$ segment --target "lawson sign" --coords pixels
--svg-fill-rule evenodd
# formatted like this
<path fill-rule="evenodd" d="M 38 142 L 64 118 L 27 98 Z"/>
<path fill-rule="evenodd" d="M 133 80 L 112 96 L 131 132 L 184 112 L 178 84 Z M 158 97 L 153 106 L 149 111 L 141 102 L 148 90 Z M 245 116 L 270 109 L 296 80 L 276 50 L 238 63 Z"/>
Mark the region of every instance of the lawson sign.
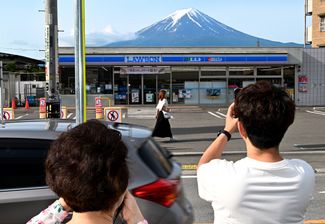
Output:
<path fill-rule="evenodd" d="M 162 57 L 160 56 L 146 56 L 136 55 L 134 56 L 125 56 L 125 62 L 128 63 L 158 63 L 162 62 Z"/>

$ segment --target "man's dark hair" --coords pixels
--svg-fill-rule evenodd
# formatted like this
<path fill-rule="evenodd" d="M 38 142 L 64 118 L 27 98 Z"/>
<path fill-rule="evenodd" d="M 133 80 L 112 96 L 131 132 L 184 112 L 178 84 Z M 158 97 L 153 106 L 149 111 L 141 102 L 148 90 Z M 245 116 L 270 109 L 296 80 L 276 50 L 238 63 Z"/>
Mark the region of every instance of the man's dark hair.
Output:
<path fill-rule="evenodd" d="M 127 153 L 127 148 L 121 139 L 121 135 L 118 131 L 110 129 L 102 123 L 96 120 L 90 120 L 85 123 L 79 125 L 67 132 L 60 135 L 58 139 L 54 141 L 50 148 L 46 162 L 46 181 L 49 186 L 58 196 L 63 197 L 67 204 L 71 207 L 73 211 L 80 212 L 108 210 L 112 210 L 114 206 L 125 191 L 128 184 L 129 173 L 126 161 Z"/>
<path fill-rule="evenodd" d="M 267 81 L 259 81 L 254 84 L 249 85 L 241 90 L 238 94 L 235 100 L 235 108 L 234 106 L 235 115 L 243 125 L 247 133 L 248 137 L 254 146 L 260 149 L 267 149 L 273 147 L 279 146 L 282 139 L 289 126 L 293 123 L 295 114 L 295 104 L 288 94 L 283 90 L 273 85 Z"/>

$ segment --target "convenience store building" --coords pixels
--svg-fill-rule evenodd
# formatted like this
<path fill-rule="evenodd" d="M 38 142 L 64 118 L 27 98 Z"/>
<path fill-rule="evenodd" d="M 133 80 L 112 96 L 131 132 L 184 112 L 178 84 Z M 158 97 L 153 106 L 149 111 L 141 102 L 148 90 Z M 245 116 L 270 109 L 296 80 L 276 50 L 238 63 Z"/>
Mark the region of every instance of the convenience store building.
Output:
<path fill-rule="evenodd" d="M 302 48 L 237 48 L 191 47 L 169 48 L 151 47 L 131 48 L 127 47 L 123 48 L 100 47 L 86 49 L 86 77 L 87 103 L 92 106 L 95 96 L 109 97 L 115 105 L 141 105 L 157 103 L 157 94 L 161 88 L 167 90 L 168 102 L 171 104 L 192 105 L 229 105 L 233 100 L 233 88 L 243 87 L 258 80 L 270 80 L 273 84 L 283 87 L 295 100 L 297 104 L 308 105 L 308 99 L 304 99 L 306 94 L 312 94 L 312 76 L 304 74 L 303 67 L 307 68 L 312 65 L 307 62 L 313 53 L 309 53 Z M 74 48 L 59 48 L 60 81 L 63 104 L 74 105 Z"/>

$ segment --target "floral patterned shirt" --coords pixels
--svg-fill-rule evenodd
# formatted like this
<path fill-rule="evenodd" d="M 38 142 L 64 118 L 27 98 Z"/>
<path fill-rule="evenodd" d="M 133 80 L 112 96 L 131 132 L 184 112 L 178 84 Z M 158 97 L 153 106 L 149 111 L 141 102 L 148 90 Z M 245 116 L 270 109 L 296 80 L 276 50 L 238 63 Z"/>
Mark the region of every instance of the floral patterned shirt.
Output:
<path fill-rule="evenodd" d="M 52 204 L 51 204 L 48 208 L 44 210 L 36 216 L 31 219 L 31 220 L 26 223 L 28 224 L 61 224 L 67 216 L 68 216 L 69 212 L 65 211 L 62 206 L 59 202 L 59 200 L 57 200 Z"/>

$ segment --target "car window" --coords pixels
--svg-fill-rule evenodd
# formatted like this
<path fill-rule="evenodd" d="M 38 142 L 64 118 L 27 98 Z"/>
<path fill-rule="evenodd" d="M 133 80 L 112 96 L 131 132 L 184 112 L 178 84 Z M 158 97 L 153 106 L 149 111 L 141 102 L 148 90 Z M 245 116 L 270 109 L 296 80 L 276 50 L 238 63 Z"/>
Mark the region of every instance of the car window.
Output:
<path fill-rule="evenodd" d="M 51 143 L 51 140 L 29 139 L 5 138 L 7 139 L 0 139 L 0 189 L 17 188 L 33 187 L 40 186 L 45 186 L 45 180 L 44 163 L 47 153 L 47 151 Z"/>
<path fill-rule="evenodd" d="M 159 144 L 152 139 L 148 139 L 139 149 L 138 151 L 139 155 L 141 158 L 151 170 L 155 172 L 157 176 L 164 178 L 168 177 L 172 170 L 172 164 L 169 158 L 171 154 L 165 149 L 159 146 Z"/>

